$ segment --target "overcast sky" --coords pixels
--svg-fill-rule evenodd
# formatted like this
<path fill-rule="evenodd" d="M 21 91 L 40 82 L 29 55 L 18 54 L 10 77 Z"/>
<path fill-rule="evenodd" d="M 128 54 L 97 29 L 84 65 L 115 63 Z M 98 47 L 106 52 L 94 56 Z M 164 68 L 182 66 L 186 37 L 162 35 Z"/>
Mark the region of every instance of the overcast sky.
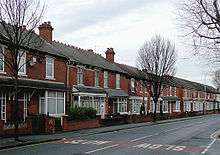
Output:
<path fill-rule="evenodd" d="M 54 40 L 56 40 L 86 49 L 92 49 L 96 52 L 105 56 L 105 52 L 108 47 L 113 47 L 116 53 L 115 58 L 116 62 L 136 66 L 136 61 L 137 53 L 141 45 L 143 45 L 145 41 L 149 40 L 153 35 L 158 34 L 171 40 L 176 44 L 177 52 L 178 50 L 177 71 L 176 76 L 190 80 L 207 84 L 212 85 L 210 74 L 211 69 L 200 60 L 202 59 L 192 56 L 191 47 L 185 44 L 181 36 L 182 35 L 181 31 L 178 27 L 176 12 L 176 0 L 55 0 L 47 0 L 47 8 L 43 21 L 51 21 L 54 28 Z"/>

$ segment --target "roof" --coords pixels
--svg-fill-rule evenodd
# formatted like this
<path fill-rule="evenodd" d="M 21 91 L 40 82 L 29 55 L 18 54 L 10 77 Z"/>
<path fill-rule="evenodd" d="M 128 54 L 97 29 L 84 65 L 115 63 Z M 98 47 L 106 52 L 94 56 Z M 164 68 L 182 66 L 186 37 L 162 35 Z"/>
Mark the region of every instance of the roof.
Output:
<path fill-rule="evenodd" d="M 65 85 L 64 83 L 56 82 L 45 81 L 37 80 L 23 79 L 19 79 L 19 87 L 22 88 L 34 89 L 47 90 L 65 91 L 68 91 L 69 90 Z M 4 77 L 0 77 L 0 88 L 7 87 L 13 87 L 14 85 L 14 80 L 12 78 Z"/>
<path fill-rule="evenodd" d="M 146 74 L 137 68 L 135 67 L 123 64 L 120 64 L 116 63 L 120 68 L 126 72 L 129 76 L 134 77 L 140 79 L 146 79 Z"/>
<path fill-rule="evenodd" d="M 104 89 L 103 88 L 99 88 L 91 87 L 76 85 L 78 86 L 75 86 L 73 87 L 77 90 L 75 92 L 89 93 L 93 93 L 104 94 L 106 93 Z"/>
<path fill-rule="evenodd" d="M 180 99 L 178 97 L 174 96 L 165 96 L 160 98 L 164 99 L 162 100 L 169 101 L 178 101 Z"/>
<path fill-rule="evenodd" d="M 63 53 L 56 48 L 54 46 L 43 39 L 37 34 L 33 31 L 33 32 L 26 30 L 25 29 L 23 33 L 22 31 L 24 41 L 21 42 L 21 48 L 28 49 L 30 49 L 43 52 L 46 53 L 56 56 L 63 57 L 63 58 L 67 58 Z M 5 44 L 8 42 L 9 42 L 8 36 L 5 30 L 2 25 L 1 23 L 0 26 L 0 43 Z M 14 35 L 13 34 L 12 30 L 10 33 L 10 36 Z M 9 28 L 10 30 L 10 26 L 8 23 L 7 25 Z"/>
<path fill-rule="evenodd" d="M 112 98 L 121 97 L 128 97 L 128 94 L 126 93 L 121 89 L 105 89 L 106 93 L 107 93 L 108 97 Z"/>
<path fill-rule="evenodd" d="M 52 45 L 55 47 L 60 51 L 71 60 L 82 64 L 87 65 L 104 69 L 109 70 L 116 72 L 125 73 L 122 69 L 115 64 L 113 63 L 108 62 L 105 58 L 98 54 L 92 51 L 87 50 L 79 48 L 69 45 L 64 44 L 53 40 Z"/>

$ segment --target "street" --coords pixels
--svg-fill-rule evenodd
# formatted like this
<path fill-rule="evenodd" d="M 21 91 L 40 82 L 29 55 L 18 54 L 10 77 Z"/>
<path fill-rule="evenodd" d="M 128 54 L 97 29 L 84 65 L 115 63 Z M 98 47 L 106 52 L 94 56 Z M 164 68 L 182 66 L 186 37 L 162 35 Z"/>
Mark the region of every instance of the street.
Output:
<path fill-rule="evenodd" d="M 167 123 L 151 125 L 135 128 L 105 133 L 96 134 L 88 136 L 77 137 L 75 138 L 67 137 L 62 140 L 53 142 L 33 145 L 2 150 L 0 152 L 1 155 L 13 155 L 17 154 L 22 155 L 34 155 L 38 154 L 43 155 L 72 155 L 95 154 L 102 155 L 100 154 L 109 155 L 151 155 L 174 155 L 178 154 L 185 155 L 208 154 L 213 155 L 220 155 L 220 140 L 215 139 L 214 135 L 216 131 L 220 130 L 220 115 L 210 115 L 194 119 L 192 118 L 182 121 L 175 121 Z"/>

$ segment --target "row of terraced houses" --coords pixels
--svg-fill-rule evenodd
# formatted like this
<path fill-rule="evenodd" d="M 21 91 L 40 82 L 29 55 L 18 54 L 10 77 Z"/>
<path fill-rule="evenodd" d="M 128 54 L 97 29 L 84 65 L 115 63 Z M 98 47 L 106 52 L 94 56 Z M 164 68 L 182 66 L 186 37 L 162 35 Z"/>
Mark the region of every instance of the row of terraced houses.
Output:
<path fill-rule="evenodd" d="M 90 49 L 86 50 L 62 43 L 53 40 L 53 28 L 50 22 L 45 22 L 39 26 L 39 34 L 35 35 L 43 42 L 41 47 L 37 49 L 23 50 L 22 62 L 31 61 L 23 66 L 19 72 L 19 115 L 25 122 L 29 116 L 39 114 L 45 114 L 51 117 L 62 117 L 68 115 L 67 110 L 73 106 L 86 107 L 91 107 L 95 108 L 102 119 L 107 119 L 112 118 L 116 115 L 139 115 L 141 105 L 145 106 L 145 115 L 150 115 L 154 110 L 153 102 L 147 87 L 151 86 L 151 82 L 148 78 L 148 74 L 135 67 L 114 62 L 115 53 L 112 47 L 107 49 L 105 58 Z M 184 113 L 196 112 L 201 113 L 206 113 L 219 110 L 220 106 L 218 98 L 218 91 L 213 87 L 175 77 L 163 85 L 163 90 L 159 99 L 158 112 L 162 109 L 164 114 L 169 115 L 176 115 Z M 6 64 L 1 60 L 9 59 L 0 54 L 0 116 L 2 124 L 1 128 L 10 128 L 10 121 L 13 116 L 12 103 L 14 98 L 10 91 L 13 89 L 13 80 L 10 76 L 9 70 Z M 1 43 L 0 48 L 7 55 L 8 50 L 7 46 Z M 39 53 L 37 56 L 32 53 Z"/>

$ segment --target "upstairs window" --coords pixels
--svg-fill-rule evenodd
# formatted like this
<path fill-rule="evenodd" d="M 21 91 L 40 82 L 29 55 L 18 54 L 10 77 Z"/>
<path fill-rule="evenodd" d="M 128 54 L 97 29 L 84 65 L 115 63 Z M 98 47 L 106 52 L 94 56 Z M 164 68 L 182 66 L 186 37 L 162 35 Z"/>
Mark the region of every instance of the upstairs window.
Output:
<path fill-rule="evenodd" d="M 143 91 L 143 84 L 142 86 L 143 82 L 144 81 L 140 81 L 140 93 L 144 92 Z"/>
<path fill-rule="evenodd" d="M 22 51 L 21 50 L 18 54 L 17 62 L 18 64 L 18 74 L 21 75 L 25 75 L 26 73 L 26 52 Z"/>
<path fill-rule="evenodd" d="M 80 66 L 78 67 L 77 68 L 77 84 L 80 85 L 81 84 L 82 86 L 83 82 L 83 68 L 84 67 Z"/>
<path fill-rule="evenodd" d="M 106 71 L 104 71 L 104 88 L 108 88 L 108 72 Z"/>
<path fill-rule="evenodd" d="M 95 70 L 95 87 L 99 87 L 99 71 L 97 70 Z"/>
<path fill-rule="evenodd" d="M 2 46 L 0 46 L 0 72 L 4 72 L 4 47 Z"/>
<path fill-rule="evenodd" d="M 46 78 L 49 79 L 54 79 L 54 59 L 51 57 L 46 57 Z"/>
<path fill-rule="evenodd" d="M 119 89 L 120 87 L 120 74 L 116 74 L 116 89 Z"/>
<path fill-rule="evenodd" d="M 131 92 L 135 92 L 135 81 L 133 77 L 131 80 Z"/>

